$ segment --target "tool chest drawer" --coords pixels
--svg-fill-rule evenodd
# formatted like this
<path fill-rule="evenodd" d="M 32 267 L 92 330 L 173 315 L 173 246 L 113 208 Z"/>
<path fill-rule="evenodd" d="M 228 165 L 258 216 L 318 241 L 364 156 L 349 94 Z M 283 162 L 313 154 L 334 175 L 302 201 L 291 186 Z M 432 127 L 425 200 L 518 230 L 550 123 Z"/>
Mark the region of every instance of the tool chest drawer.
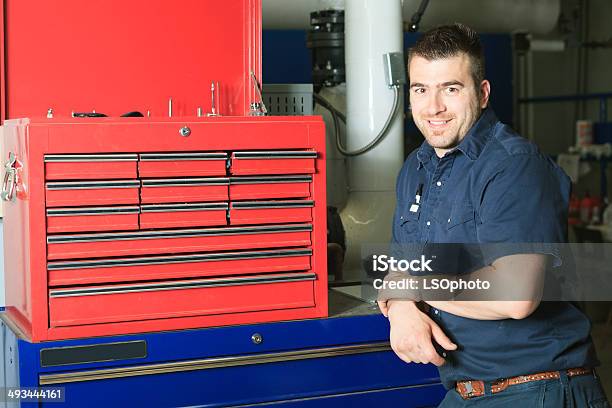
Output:
<path fill-rule="evenodd" d="M 254 248 L 263 248 L 305 246 L 311 245 L 312 224 L 290 224 L 288 225 L 252 226 L 238 227 L 187 229 L 85 234 L 61 235 L 47 236 L 47 254 L 49 259 L 95 258 L 117 256 L 130 256 L 134 255 L 185 253 L 202 251 L 235 250 Z"/>
<path fill-rule="evenodd" d="M 190 278 L 227 275 L 243 275 L 257 273 L 268 273 L 307 270 L 311 269 L 312 248 L 286 248 L 280 249 L 233 252 L 221 252 L 122 258 L 115 258 L 91 260 L 61 261 L 52 261 L 47 264 L 50 287 L 118 282 L 141 281 L 160 279 L 167 279 Z"/>
<path fill-rule="evenodd" d="M 315 160 L 317 157 L 317 153 L 313 151 L 237 151 L 232 153 L 230 171 L 234 175 L 296 174 L 311 174 L 315 172 Z"/>
<path fill-rule="evenodd" d="M 144 204 L 140 206 L 140 228 L 145 229 L 168 228 L 194 227 L 203 226 L 218 226 L 227 224 L 227 217 L 228 203 L 194 203 L 172 204 Z"/>
<path fill-rule="evenodd" d="M 197 153 L 159 153 L 139 154 L 138 171 L 138 176 L 144 178 L 167 177 L 195 177 L 218 176 L 225 176 L 227 164 L 228 154 L 224 152 L 199 152 Z"/>
<path fill-rule="evenodd" d="M 89 206 L 110 205 L 133 204 L 139 204 L 140 181 L 136 180 L 113 180 L 109 181 L 73 181 L 51 182 L 46 182 L 46 207 L 77 206 Z"/>
<path fill-rule="evenodd" d="M 317 277 L 314 273 L 296 273 L 292 274 L 278 274 L 256 275 L 245 277 L 235 277 L 131 284 L 125 285 L 89 286 L 67 289 L 53 289 L 49 291 L 50 322 L 52 327 L 59 326 L 82 325 L 114 322 L 202 315 L 306 307 L 314 305 L 313 283 Z"/>
<path fill-rule="evenodd" d="M 229 217 L 231 225 L 264 224 L 303 222 L 308 222 L 312 221 L 312 209 L 314 205 L 314 201 L 310 200 L 280 200 L 278 201 L 239 201 L 231 203 Z"/>
<path fill-rule="evenodd" d="M 139 220 L 140 206 L 112 206 L 110 207 L 78 207 L 50 208 L 46 210 L 47 218 L 47 233 L 75 232 L 96 231 L 129 230 L 135 230 L 139 229 Z"/>
<path fill-rule="evenodd" d="M 307 198 L 311 196 L 311 190 L 312 176 L 240 176 L 238 177 L 230 177 L 230 181 L 229 196 L 230 200 L 276 199 L 288 198 Z"/>
<path fill-rule="evenodd" d="M 128 179 L 137 177 L 137 167 L 138 155 L 134 154 L 64 154 L 60 155 L 45 155 L 44 159 L 45 165 L 45 175 L 47 180 L 102 179 Z"/>
<path fill-rule="evenodd" d="M 142 180 L 142 186 L 140 196 L 142 203 L 164 203 L 187 202 L 216 201 L 224 201 L 228 199 L 228 193 L 229 179 L 221 177 L 219 178 L 192 178 L 170 179 L 146 179 Z"/>

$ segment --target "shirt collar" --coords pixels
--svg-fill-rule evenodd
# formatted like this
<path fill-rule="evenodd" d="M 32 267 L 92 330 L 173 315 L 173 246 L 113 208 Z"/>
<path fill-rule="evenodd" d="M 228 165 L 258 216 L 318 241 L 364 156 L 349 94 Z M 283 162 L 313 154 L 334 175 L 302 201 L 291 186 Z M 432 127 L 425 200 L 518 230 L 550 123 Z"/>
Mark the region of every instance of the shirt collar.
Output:
<path fill-rule="evenodd" d="M 455 149 L 447 153 L 448 154 L 458 150 L 467 156 L 470 160 L 476 160 L 484 148 L 490 137 L 490 130 L 498 120 L 494 112 L 491 108 L 486 108 L 482 113 L 480 117 L 468 132 L 464 138 Z M 434 150 L 425 140 L 417 152 L 417 157 L 420 169 L 426 162 L 430 160 L 432 155 L 435 154 Z"/>

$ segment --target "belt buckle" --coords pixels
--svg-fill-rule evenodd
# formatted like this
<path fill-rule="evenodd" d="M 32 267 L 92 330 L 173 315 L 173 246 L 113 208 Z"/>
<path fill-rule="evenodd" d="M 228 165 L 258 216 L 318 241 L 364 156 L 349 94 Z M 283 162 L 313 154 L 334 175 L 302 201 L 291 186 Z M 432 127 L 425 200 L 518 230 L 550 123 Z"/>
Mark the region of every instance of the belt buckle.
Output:
<path fill-rule="evenodd" d="M 466 394 L 467 398 L 471 398 L 474 394 L 474 390 L 471 381 L 467 381 L 469 382 L 464 383 L 465 387 L 467 393 Z"/>

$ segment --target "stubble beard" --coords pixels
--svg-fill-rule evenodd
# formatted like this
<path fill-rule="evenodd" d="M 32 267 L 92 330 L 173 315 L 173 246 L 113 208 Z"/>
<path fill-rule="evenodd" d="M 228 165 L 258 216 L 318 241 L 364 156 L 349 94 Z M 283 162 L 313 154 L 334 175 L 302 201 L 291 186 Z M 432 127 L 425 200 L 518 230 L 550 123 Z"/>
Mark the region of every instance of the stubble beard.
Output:
<path fill-rule="evenodd" d="M 445 130 L 439 131 L 433 130 L 429 131 L 425 120 L 422 125 L 425 128 L 420 130 L 427 142 L 431 147 L 439 149 L 451 149 L 457 146 L 464 138 L 480 117 L 483 109 L 479 105 L 478 100 L 476 100 L 472 109 L 473 115 L 469 118 L 465 118 L 470 120 L 470 124 L 464 129 L 449 129 L 446 131 L 450 131 L 447 136 L 444 136 Z"/>

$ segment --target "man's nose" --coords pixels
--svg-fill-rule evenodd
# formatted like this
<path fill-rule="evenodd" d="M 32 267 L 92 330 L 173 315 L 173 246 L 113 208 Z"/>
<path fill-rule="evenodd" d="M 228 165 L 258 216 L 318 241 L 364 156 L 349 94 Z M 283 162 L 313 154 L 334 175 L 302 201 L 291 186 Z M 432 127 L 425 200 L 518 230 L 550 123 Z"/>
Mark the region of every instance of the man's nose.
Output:
<path fill-rule="evenodd" d="M 446 109 L 443 99 L 439 92 L 432 92 L 428 95 L 427 108 L 427 114 L 433 116 L 445 111 Z"/>

